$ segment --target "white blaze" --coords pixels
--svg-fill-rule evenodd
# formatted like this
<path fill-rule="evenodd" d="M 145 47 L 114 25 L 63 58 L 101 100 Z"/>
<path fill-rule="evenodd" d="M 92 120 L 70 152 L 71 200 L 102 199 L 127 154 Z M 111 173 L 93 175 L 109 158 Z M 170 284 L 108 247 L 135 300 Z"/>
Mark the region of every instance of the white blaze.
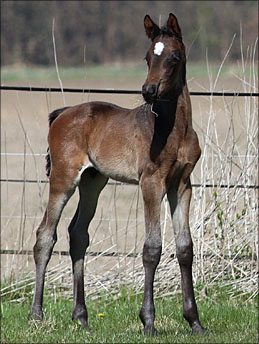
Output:
<path fill-rule="evenodd" d="M 162 53 L 164 49 L 164 44 L 161 42 L 157 42 L 154 47 L 154 54 L 159 55 L 159 57 Z"/>

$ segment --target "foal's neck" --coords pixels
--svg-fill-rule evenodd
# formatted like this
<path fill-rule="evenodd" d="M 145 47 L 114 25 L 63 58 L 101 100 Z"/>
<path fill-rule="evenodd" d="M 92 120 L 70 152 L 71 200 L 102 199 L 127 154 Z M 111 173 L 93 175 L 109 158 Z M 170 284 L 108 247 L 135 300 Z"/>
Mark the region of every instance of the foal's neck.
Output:
<path fill-rule="evenodd" d="M 154 127 L 154 133 L 150 149 L 150 158 L 154 163 L 158 157 L 166 144 L 168 137 L 173 129 L 175 122 L 176 112 L 178 99 L 178 95 L 168 99 L 164 98 L 156 100 L 152 105 L 151 110 L 155 114 Z"/>
<path fill-rule="evenodd" d="M 162 121 L 170 122 L 175 119 L 175 115 L 177 106 L 178 99 L 178 95 L 175 96 L 169 99 L 164 98 L 158 99 L 152 104 L 151 111 L 156 114 L 156 118 Z"/>

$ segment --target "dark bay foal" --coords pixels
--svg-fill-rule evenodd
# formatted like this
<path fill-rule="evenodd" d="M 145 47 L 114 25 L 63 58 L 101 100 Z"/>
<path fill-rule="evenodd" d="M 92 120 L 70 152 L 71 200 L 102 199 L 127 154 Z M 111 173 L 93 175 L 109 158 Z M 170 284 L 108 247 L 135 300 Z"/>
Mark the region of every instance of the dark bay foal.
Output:
<path fill-rule="evenodd" d="M 88 327 L 88 318 L 84 294 L 84 256 L 89 243 L 88 227 L 95 213 L 98 197 L 109 178 L 130 183 L 140 184 L 143 194 L 145 217 L 145 239 L 143 251 L 143 261 L 145 273 L 144 298 L 140 314 L 145 333 L 154 335 L 156 330 L 154 326 L 155 314 L 153 295 L 153 286 L 155 271 L 160 260 L 162 248 L 160 224 L 160 208 L 163 197 L 167 195 L 170 206 L 176 243 L 176 252 L 181 272 L 183 300 L 183 314 L 194 332 L 201 333 L 205 331 L 200 323 L 194 295 L 192 279 L 193 246 L 189 226 L 189 208 L 192 190 L 190 180 L 190 175 L 200 155 L 200 149 L 196 133 L 192 127 L 192 116 L 190 98 L 186 82 L 186 63 L 185 50 L 179 25 L 175 16 L 170 14 L 166 25 L 160 29 L 147 14 L 144 20 L 145 31 L 152 43 L 146 55 L 146 59 L 149 69 L 147 78 L 142 89 L 145 104 L 134 109 L 125 109 L 109 103 L 99 102 L 91 102 L 54 111 L 49 117 L 50 125 L 48 140 L 49 152 L 47 168 L 50 180 L 48 205 L 41 223 L 37 231 L 37 239 L 34 248 L 34 256 L 36 267 L 36 287 L 30 317 L 41 320 L 43 316 L 42 309 L 44 281 L 46 268 L 57 239 L 56 229 L 63 209 L 78 185 L 80 200 L 75 214 L 69 226 L 70 248 L 73 270 L 74 309 L 71 319 L 79 319 L 83 327 Z"/>

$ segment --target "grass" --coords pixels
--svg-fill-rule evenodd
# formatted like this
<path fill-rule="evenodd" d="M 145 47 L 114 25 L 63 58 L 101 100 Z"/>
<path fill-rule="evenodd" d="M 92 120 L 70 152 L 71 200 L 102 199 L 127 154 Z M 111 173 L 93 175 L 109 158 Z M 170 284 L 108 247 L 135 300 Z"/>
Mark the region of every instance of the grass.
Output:
<path fill-rule="evenodd" d="M 27 317 L 30 307 L 30 300 L 20 303 L 13 303 L 9 301 L 3 301 L 1 307 L 1 343 L 132 343 L 258 343 L 258 324 L 256 299 L 246 301 L 241 296 L 231 299 L 223 292 L 213 292 L 209 297 L 198 302 L 200 317 L 203 324 L 209 331 L 206 336 L 192 336 L 189 326 L 182 316 L 181 311 L 182 303 L 180 294 L 171 298 L 167 297 L 156 299 L 156 327 L 158 331 L 157 337 L 153 338 L 144 336 L 142 332 L 142 325 L 138 316 L 143 295 L 136 295 L 127 289 L 120 293 L 111 296 L 105 295 L 95 301 L 91 300 L 87 302 L 89 317 L 90 332 L 85 331 L 79 324 L 71 322 L 72 301 L 66 298 L 58 298 L 55 303 L 53 297 L 48 294 L 45 295 L 44 311 L 45 317 L 43 322 L 28 322 Z M 103 316 L 98 315 L 103 312 Z"/>
<path fill-rule="evenodd" d="M 64 67 L 59 67 L 59 72 L 61 80 L 70 80 L 93 79 L 115 79 L 117 80 L 122 78 L 133 79 L 140 78 L 144 79 L 146 75 L 146 68 L 144 63 L 141 65 L 133 64 L 127 65 L 116 64 L 106 65 L 92 65 L 86 66 Z M 24 81 L 28 80 L 33 81 L 51 81 L 57 79 L 57 74 L 55 66 L 43 66 L 39 67 L 35 66 L 27 67 L 29 66 L 7 66 L 2 68 L 1 77 L 3 83 L 9 82 Z"/>
<path fill-rule="evenodd" d="M 123 78 L 128 79 L 140 79 L 145 80 L 147 73 L 147 69 L 145 63 L 143 62 L 140 64 L 133 63 L 101 65 L 78 66 L 72 67 L 59 67 L 59 72 L 61 80 L 99 79 L 105 79 L 118 80 Z M 13 66 L 4 66 L 1 70 L 1 75 L 2 83 L 24 81 L 48 81 L 57 80 L 57 74 L 55 66 L 35 66 L 15 65 Z M 187 78 L 207 78 L 207 70 L 205 62 L 201 63 L 189 63 L 187 70 Z M 239 75 L 239 71 L 237 66 L 233 64 L 225 65 L 221 72 L 221 77 L 226 78 L 233 77 L 233 74 Z M 216 75 L 219 67 L 218 63 L 211 63 L 211 71 L 212 75 Z"/>

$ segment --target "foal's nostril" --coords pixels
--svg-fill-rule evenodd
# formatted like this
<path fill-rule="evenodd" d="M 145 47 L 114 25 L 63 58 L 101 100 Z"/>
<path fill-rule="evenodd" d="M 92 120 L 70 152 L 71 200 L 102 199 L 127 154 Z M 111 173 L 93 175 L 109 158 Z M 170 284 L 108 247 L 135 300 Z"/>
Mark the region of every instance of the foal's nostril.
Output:
<path fill-rule="evenodd" d="M 153 84 L 144 84 L 142 88 L 142 94 L 144 98 L 147 103 L 152 104 L 155 100 L 157 96 L 157 86 Z"/>
<path fill-rule="evenodd" d="M 152 96 L 156 94 L 156 86 L 154 85 L 147 85 L 147 93 L 151 96 Z"/>
<path fill-rule="evenodd" d="M 143 84 L 142 91 L 143 95 L 151 96 L 151 97 L 155 95 L 156 95 L 157 88 L 156 85 L 150 84 L 145 84 L 144 86 Z"/>

